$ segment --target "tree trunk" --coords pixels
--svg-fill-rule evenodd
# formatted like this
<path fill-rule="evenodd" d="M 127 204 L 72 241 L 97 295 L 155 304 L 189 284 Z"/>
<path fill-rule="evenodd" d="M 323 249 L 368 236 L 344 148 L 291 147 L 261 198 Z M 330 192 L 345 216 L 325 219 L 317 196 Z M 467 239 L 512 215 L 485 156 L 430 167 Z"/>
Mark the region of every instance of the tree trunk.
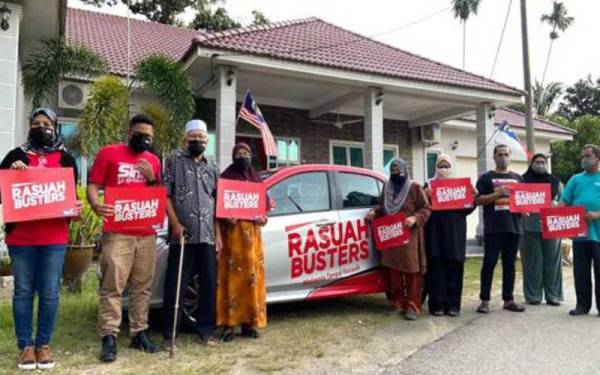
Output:
<path fill-rule="evenodd" d="M 527 27 L 526 0 L 520 0 L 521 10 L 521 24 L 522 38 L 524 83 L 526 94 L 525 103 L 526 111 L 525 115 L 526 129 L 527 151 L 531 153 L 535 153 L 533 117 L 532 109 L 533 105 L 531 82 L 531 77 L 529 57 L 528 32 Z"/>
<path fill-rule="evenodd" d="M 549 64 L 549 62 L 551 54 L 554 41 L 554 39 L 551 39 L 551 41 L 547 55 L 546 61 L 541 82 L 541 86 L 543 87 L 545 82 L 545 79 Z"/>

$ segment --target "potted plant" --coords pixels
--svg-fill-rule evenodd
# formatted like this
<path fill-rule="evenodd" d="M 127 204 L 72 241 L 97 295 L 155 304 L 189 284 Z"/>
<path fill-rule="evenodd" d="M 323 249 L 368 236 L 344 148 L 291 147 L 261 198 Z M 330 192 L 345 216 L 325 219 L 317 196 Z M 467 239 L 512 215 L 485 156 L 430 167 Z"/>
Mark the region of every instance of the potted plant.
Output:
<path fill-rule="evenodd" d="M 71 221 L 69 235 L 69 244 L 65 256 L 65 260 L 63 274 L 63 284 L 72 292 L 81 292 L 81 283 L 83 274 L 87 271 L 91 263 L 94 253 L 95 246 L 101 232 L 102 225 L 102 221 L 93 211 L 86 197 L 86 191 L 84 187 L 78 187 L 77 192 L 78 197 L 83 203 L 80 215 L 80 219 Z"/>

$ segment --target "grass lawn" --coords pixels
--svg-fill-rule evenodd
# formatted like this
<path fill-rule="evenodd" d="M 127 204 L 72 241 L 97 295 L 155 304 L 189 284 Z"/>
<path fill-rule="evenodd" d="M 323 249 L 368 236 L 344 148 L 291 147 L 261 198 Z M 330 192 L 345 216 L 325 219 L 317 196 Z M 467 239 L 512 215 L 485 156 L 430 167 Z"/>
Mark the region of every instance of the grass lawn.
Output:
<path fill-rule="evenodd" d="M 301 364 L 309 363 L 332 353 L 343 353 L 344 347 L 365 345 L 373 333 L 398 321 L 398 314 L 392 313 L 383 295 L 366 296 L 325 301 L 282 304 L 269 306 L 269 326 L 258 341 L 238 337 L 231 343 L 212 348 L 201 346 L 194 335 L 185 333 L 178 337 L 178 351 L 174 360 L 169 360 L 167 353 L 150 355 L 127 349 L 129 339 L 123 334 L 119 339 L 118 361 L 113 364 L 100 364 L 97 359 L 100 347 L 100 342 L 96 332 L 97 296 L 97 280 L 94 272 L 90 271 L 85 276 L 82 295 L 62 294 L 58 322 L 52 345 L 57 362 L 56 372 L 63 374 L 161 374 L 165 373 L 194 374 L 261 372 L 274 372 L 295 368 Z M 0 302 L 0 373 L 24 373 L 16 369 L 15 361 L 17 354 L 10 301 Z M 465 298 L 472 299 L 477 297 L 479 285 L 480 258 L 472 258 L 467 261 L 465 272 L 464 289 Z M 494 291 L 498 293 L 501 265 L 496 268 Z M 152 335 L 157 342 L 162 342 L 160 332 L 156 329 Z"/>

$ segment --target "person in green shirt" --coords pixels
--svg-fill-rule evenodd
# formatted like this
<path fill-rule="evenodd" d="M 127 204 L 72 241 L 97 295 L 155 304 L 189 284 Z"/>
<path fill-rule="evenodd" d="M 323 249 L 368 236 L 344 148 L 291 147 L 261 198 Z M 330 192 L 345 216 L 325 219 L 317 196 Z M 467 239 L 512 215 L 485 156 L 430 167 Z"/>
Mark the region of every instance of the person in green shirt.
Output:
<path fill-rule="evenodd" d="M 524 217 L 524 232 L 521 250 L 521 256 L 523 268 L 523 289 L 526 303 L 533 305 L 539 305 L 545 297 L 546 303 L 552 306 L 558 306 L 563 299 L 561 255 L 559 246 L 560 240 L 546 240 L 542 238 L 539 214 L 531 214 Z M 532 159 L 529 168 L 523 176 L 523 183 L 541 183 L 550 185 L 552 198 L 554 207 L 560 201 L 562 190 L 559 179 L 548 172 L 548 158 L 543 154 L 535 154 Z"/>
<path fill-rule="evenodd" d="M 577 303 L 576 308 L 570 311 L 570 315 L 576 316 L 588 314 L 592 306 L 592 290 L 591 269 L 593 264 L 594 271 L 596 306 L 600 314 L 600 190 L 600 173 L 599 169 L 600 157 L 600 146 L 589 144 L 584 146 L 581 152 L 581 166 L 584 172 L 574 175 L 568 182 L 562 197 L 562 202 L 569 206 L 584 206 L 586 210 L 586 219 L 588 223 L 588 232 L 586 237 L 575 239 L 573 243 L 573 269 Z"/>

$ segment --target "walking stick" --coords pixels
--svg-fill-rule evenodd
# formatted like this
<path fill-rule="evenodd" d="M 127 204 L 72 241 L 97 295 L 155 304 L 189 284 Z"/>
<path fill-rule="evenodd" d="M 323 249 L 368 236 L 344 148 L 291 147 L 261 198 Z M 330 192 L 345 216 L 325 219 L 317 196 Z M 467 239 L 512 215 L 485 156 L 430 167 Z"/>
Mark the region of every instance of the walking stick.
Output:
<path fill-rule="evenodd" d="M 181 282 L 183 267 L 184 252 L 185 240 L 185 235 L 182 233 L 180 240 L 181 245 L 177 279 L 176 295 L 174 309 L 173 327 L 172 328 L 171 342 L 169 354 L 169 358 L 173 358 L 174 354 L 175 340 L 176 337 L 177 321 L 179 307 L 179 303 L 181 288 Z"/>

